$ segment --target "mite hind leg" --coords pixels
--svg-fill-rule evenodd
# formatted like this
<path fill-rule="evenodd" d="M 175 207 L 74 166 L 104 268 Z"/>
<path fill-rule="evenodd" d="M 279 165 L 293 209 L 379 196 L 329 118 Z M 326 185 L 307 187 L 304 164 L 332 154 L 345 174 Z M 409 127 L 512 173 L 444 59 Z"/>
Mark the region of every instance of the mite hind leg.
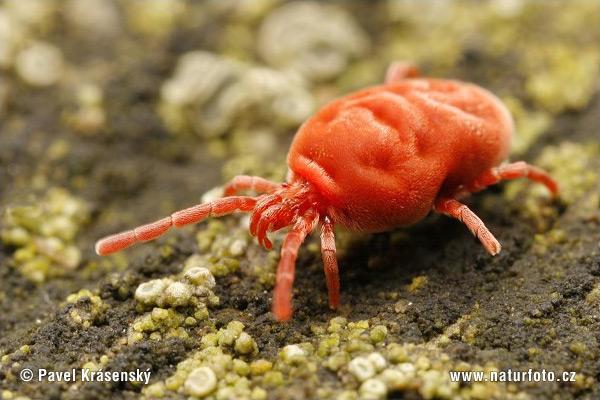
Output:
<path fill-rule="evenodd" d="M 501 249 L 501 245 L 491 232 L 487 228 L 481 219 L 465 205 L 452 198 L 442 197 L 436 200 L 434 204 L 434 210 L 439 213 L 449 216 L 463 222 L 475 237 L 477 237 L 483 246 L 491 255 L 495 255 L 499 253 Z"/>
<path fill-rule="evenodd" d="M 420 77 L 421 73 L 418 67 L 414 64 L 409 62 L 403 61 L 396 61 L 391 63 L 387 70 L 384 82 L 386 84 L 402 81 L 402 80 L 411 78 L 415 78 Z"/>
<path fill-rule="evenodd" d="M 491 185 L 498 183 L 503 180 L 508 180 L 520 178 L 526 178 L 542 184 L 546 186 L 553 196 L 558 195 L 559 191 L 558 183 L 544 170 L 538 167 L 530 165 L 522 161 L 505 164 L 490 169 L 479 176 L 472 182 L 457 189 L 452 198 L 466 194 L 480 191 Z"/>
<path fill-rule="evenodd" d="M 335 236 L 333 230 L 333 225 L 327 217 L 325 217 L 322 224 L 321 239 L 321 251 L 329 298 L 329 307 L 332 309 L 337 309 L 340 301 L 340 282 L 338 264 L 336 255 Z"/>
<path fill-rule="evenodd" d="M 270 181 L 258 176 L 239 175 L 234 177 L 231 181 L 224 185 L 224 196 L 231 196 L 243 190 L 253 190 L 259 194 L 263 193 L 267 193 L 278 188 L 281 184 Z"/>
<path fill-rule="evenodd" d="M 528 164 L 522 161 L 518 162 L 505 164 L 490 169 L 486 171 L 470 183 L 461 186 L 453 192 L 446 196 L 441 197 L 436 200 L 434 206 L 435 211 L 452 217 L 457 219 L 464 223 L 468 228 L 480 241 L 486 250 L 492 255 L 496 254 L 500 251 L 501 246 L 497 240 L 480 219 L 465 205 L 456 200 L 456 198 L 472 193 L 480 191 L 491 185 L 498 183 L 503 180 L 515 179 L 524 177 L 536 182 L 540 183 L 546 186 L 553 196 L 559 195 L 559 187 L 557 183 L 545 170 Z"/>

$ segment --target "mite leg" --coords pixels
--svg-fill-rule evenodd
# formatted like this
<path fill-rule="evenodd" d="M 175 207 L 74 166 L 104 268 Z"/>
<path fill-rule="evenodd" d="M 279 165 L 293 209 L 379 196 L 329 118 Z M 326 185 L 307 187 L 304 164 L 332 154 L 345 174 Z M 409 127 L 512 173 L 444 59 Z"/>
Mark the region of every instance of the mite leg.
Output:
<path fill-rule="evenodd" d="M 257 227 L 256 231 L 256 235 L 259 245 L 262 245 L 265 249 L 269 250 L 272 248 L 272 244 L 266 235 L 273 225 L 278 219 L 277 217 L 281 210 L 284 206 L 280 204 L 275 204 L 266 209 L 261 215 Z"/>
<path fill-rule="evenodd" d="M 231 196 L 243 190 L 252 190 L 258 193 L 266 193 L 278 188 L 281 184 L 269 181 L 261 177 L 244 175 L 236 176 L 224 186 L 224 196 Z"/>
<path fill-rule="evenodd" d="M 513 163 L 505 164 L 492 168 L 481 175 L 472 182 L 458 189 L 456 195 L 480 191 L 489 186 L 497 183 L 503 180 L 507 180 L 525 177 L 533 181 L 538 182 L 546 186 L 554 197 L 559 193 L 559 188 L 557 183 L 547 172 L 540 168 L 530 165 L 522 161 Z"/>
<path fill-rule="evenodd" d="M 454 199 L 442 197 L 436 200 L 434 206 L 435 211 L 457 219 L 465 224 L 472 234 L 478 238 L 484 247 L 491 255 L 495 255 L 499 253 L 501 249 L 501 245 L 477 215 L 476 215 L 465 205 Z"/>
<path fill-rule="evenodd" d="M 278 195 L 268 195 L 258 200 L 255 206 L 254 211 L 251 216 L 249 228 L 251 235 L 256 236 L 259 225 L 262 219 L 262 215 L 273 206 L 276 206 L 281 203 L 282 198 Z"/>
<path fill-rule="evenodd" d="M 339 272 L 336 254 L 335 238 L 333 230 L 333 226 L 328 217 L 325 217 L 323 221 L 321 235 L 321 251 L 329 298 L 329 306 L 331 309 L 335 309 L 339 306 L 340 298 L 340 285 Z"/>
<path fill-rule="evenodd" d="M 273 300 L 272 311 L 278 321 L 286 321 L 290 319 L 292 314 L 292 289 L 295 273 L 295 264 L 299 248 L 306 237 L 315 227 L 318 221 L 318 214 L 310 209 L 306 214 L 300 217 L 290 232 L 286 236 L 282 245 L 280 259 L 276 274 L 276 283 L 274 291 Z"/>
<path fill-rule="evenodd" d="M 419 69 L 416 65 L 409 62 L 399 61 L 391 63 L 387 70 L 384 82 L 387 84 L 397 82 L 406 79 L 419 77 L 421 75 Z"/>
<path fill-rule="evenodd" d="M 143 242 L 153 240 L 162 235 L 173 226 L 178 227 L 199 222 L 209 217 L 215 217 L 222 216 L 239 211 L 246 212 L 251 211 L 256 203 L 257 199 L 252 197 L 240 196 L 232 196 L 201 204 L 176 212 L 167 217 L 131 230 L 108 236 L 98 241 L 95 247 L 96 253 L 100 255 L 107 255 L 119 251 L 139 242 Z"/>

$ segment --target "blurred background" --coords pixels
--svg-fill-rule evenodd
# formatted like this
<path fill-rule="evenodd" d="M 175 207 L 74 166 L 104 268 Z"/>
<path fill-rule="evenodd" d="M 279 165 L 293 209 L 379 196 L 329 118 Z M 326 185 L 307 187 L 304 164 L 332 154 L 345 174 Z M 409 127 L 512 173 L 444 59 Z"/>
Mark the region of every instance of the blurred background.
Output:
<path fill-rule="evenodd" d="M 597 1 L 446 0 L 416 1 L 148 0 L 0 0 L 0 369 L 1 398 L 75 396 L 71 385 L 24 383 L 16 376 L 23 365 L 54 365 L 66 369 L 89 364 L 110 369 L 147 366 L 153 370 L 153 389 L 136 385 L 82 385 L 88 396 L 185 396 L 195 394 L 184 388 L 190 369 L 176 364 L 192 357 L 199 366 L 208 362 L 195 354 L 203 335 L 217 332 L 233 320 L 242 320 L 262 353 L 237 355 L 249 365 L 261 357 L 274 365 L 270 378 L 253 372 L 242 389 L 221 390 L 249 374 L 237 371 L 227 384 L 218 371 L 219 385 L 206 394 L 215 398 L 341 398 L 384 398 L 394 392 L 401 398 L 517 396 L 539 398 L 561 392 L 570 398 L 597 393 L 597 365 L 583 353 L 599 354 L 597 321 L 565 333 L 555 353 L 543 353 L 557 335 L 541 345 L 535 333 L 511 349 L 490 336 L 477 339 L 468 335 L 512 323 L 508 314 L 471 325 L 463 324 L 481 298 L 461 299 L 463 292 L 483 281 L 498 281 L 498 272 L 512 269 L 518 252 L 540 256 L 553 249 L 571 260 L 546 261 L 543 276 L 569 279 L 559 273 L 565 265 L 581 265 L 581 276 L 590 276 L 577 299 L 592 308 L 600 297 L 588 298 L 596 284 L 591 271 L 598 249 L 584 240 L 596 241 L 598 200 L 598 107 L 600 7 Z M 93 242 L 101 236 L 139 225 L 216 195 L 214 189 L 237 174 L 253 174 L 280 181 L 285 177 L 287 148 L 299 125 L 328 100 L 366 86 L 381 83 L 388 65 L 395 60 L 409 60 L 420 66 L 426 76 L 472 81 L 495 92 L 513 112 L 517 129 L 511 159 L 522 159 L 549 169 L 563 187 L 563 208 L 548 203 L 542 189 L 518 181 L 475 202 L 509 249 L 490 269 L 459 276 L 454 292 L 443 286 L 446 273 L 455 274 L 473 262 L 488 264 L 467 232 L 449 222 L 429 221 L 421 228 L 369 237 L 340 234 L 341 262 L 352 267 L 342 282 L 346 305 L 341 314 L 350 321 L 367 321 L 367 327 L 339 325 L 348 332 L 336 350 L 309 357 L 327 338 L 325 328 L 337 314 L 327 310 L 317 243 L 311 241 L 299 265 L 296 322 L 285 328 L 271 322 L 268 314 L 277 254 L 262 252 L 246 234 L 243 220 L 233 218 L 192 228 L 104 260 L 93 254 Z M 162 306 L 173 313 L 197 322 L 147 331 L 132 326 L 146 315 L 134 298 L 136 287 L 149 279 L 176 278 L 191 258 L 216 275 L 220 306 L 213 302 L 209 319 L 196 318 L 197 307 Z M 576 385 L 458 387 L 428 371 L 447 371 L 459 363 L 531 366 L 536 354 L 544 354 L 538 364 L 560 366 L 576 361 L 582 377 Z M 390 364 L 395 350 L 428 360 L 436 367 L 416 368 L 417 383 L 408 386 L 386 378 L 365 386 L 342 355 L 338 367 L 324 364 L 352 340 L 366 334 L 371 347 L 397 345 L 380 349 Z M 522 310 L 539 310 L 538 303 L 557 304 L 561 292 L 554 286 L 539 290 L 541 278 L 531 276 L 532 288 L 523 289 Z M 311 344 L 300 349 L 309 361 L 292 365 L 276 356 L 286 345 L 303 342 Z M 438 334 L 469 347 L 468 355 L 455 351 L 427 353 Z M 370 341 L 374 327 L 384 327 L 388 339 Z M 505 288 L 515 288 L 515 274 L 506 273 Z M 443 246 L 450 235 L 460 250 Z M 442 295 L 449 299 L 441 307 L 431 302 Z M 565 246 L 577 238 L 579 253 Z M 436 265 L 448 258 L 459 267 Z M 378 276 L 369 270 L 379 268 L 390 273 Z M 325 383 L 307 388 L 303 380 Z M 424 346 L 406 350 L 407 343 Z"/>

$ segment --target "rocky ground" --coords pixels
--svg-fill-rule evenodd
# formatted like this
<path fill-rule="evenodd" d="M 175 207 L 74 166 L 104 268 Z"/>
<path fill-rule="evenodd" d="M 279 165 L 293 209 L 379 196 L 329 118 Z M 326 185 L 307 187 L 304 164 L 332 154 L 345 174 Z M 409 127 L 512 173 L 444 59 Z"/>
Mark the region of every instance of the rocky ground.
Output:
<path fill-rule="evenodd" d="M 328 4 L 271 0 L 202 2 L 175 0 L 73 0 L 58 2 L 7 0 L 0 2 L 0 374 L 1 399 L 159 398 L 260 399 L 336 398 L 583 399 L 600 397 L 600 235 L 599 190 L 600 152 L 598 84 L 600 9 L 595 0 L 547 1 L 332 2 Z M 497 93 L 512 110 L 518 131 L 511 156 L 546 168 L 561 183 L 561 199 L 551 200 L 543 187 L 523 181 L 504 183 L 471 198 L 469 203 L 504 246 L 499 256 L 491 258 L 459 222 L 434 215 L 414 226 L 371 236 L 337 232 L 343 305 L 337 312 L 329 311 L 317 236 L 310 238 L 299 254 L 294 296 L 295 315 L 289 324 L 275 323 L 269 311 L 278 252 L 265 252 L 247 233 L 247 219 L 237 216 L 208 221 L 107 258 L 95 256 L 92 244 L 101 236 L 144 223 L 215 195 L 214 189 L 237 173 L 252 173 L 276 180 L 285 177 L 285 152 L 297 127 L 321 104 L 341 94 L 381 81 L 390 60 L 411 59 L 429 76 L 459 78 L 477 83 Z M 21 373 L 26 370 L 150 371 L 148 382 L 24 382 Z M 449 371 L 508 371 L 575 371 L 574 382 L 451 382 Z M 282 235 L 274 235 L 275 248 L 281 243 Z"/>

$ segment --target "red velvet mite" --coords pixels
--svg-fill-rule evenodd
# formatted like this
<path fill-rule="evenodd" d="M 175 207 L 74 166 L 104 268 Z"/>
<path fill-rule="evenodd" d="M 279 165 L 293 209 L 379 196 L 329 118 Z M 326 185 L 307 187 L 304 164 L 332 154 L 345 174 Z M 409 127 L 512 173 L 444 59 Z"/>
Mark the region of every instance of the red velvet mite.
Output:
<path fill-rule="evenodd" d="M 321 250 L 329 296 L 329 307 L 338 308 L 340 285 L 333 226 L 337 225 L 353 231 L 376 232 L 413 224 L 425 217 L 432 210 L 457 219 L 465 224 L 491 255 L 497 254 L 502 247 L 482 221 L 458 199 L 504 180 L 525 177 L 544 184 L 554 196 L 558 193 L 558 185 L 545 171 L 524 162 L 502 163 L 507 157 L 514 128 L 511 116 L 499 99 L 486 90 L 473 84 L 452 80 L 419 78 L 418 70 L 409 64 L 397 62 L 389 67 L 385 84 L 364 89 L 330 102 L 303 124 L 295 136 L 287 158 L 289 169 L 287 183 L 275 183 L 256 176 L 238 176 L 225 185 L 223 198 L 182 210 L 155 222 L 101 239 L 96 245 L 96 253 L 105 255 L 121 250 L 138 242 L 153 240 L 169 229 L 240 211 L 251 213 L 250 231 L 267 250 L 273 248 L 266 234 L 291 226 L 283 242 L 277 270 L 272 309 L 277 321 L 290 320 L 292 313 L 292 287 L 298 250 L 307 235 L 321 225 Z M 260 194 L 254 197 L 234 195 L 243 190 L 251 190 Z"/>

